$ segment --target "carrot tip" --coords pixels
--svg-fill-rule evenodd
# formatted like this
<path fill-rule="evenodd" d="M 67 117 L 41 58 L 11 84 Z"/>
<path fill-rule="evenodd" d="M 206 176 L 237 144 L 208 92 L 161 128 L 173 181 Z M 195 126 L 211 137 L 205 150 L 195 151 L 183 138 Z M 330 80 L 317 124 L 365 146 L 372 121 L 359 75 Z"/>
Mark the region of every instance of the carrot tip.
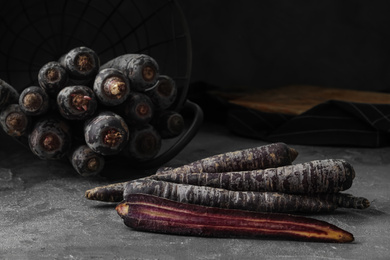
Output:
<path fill-rule="evenodd" d="M 344 234 L 339 238 L 338 242 L 343 243 L 349 243 L 354 241 L 354 237 L 353 234 L 350 233 L 346 231 L 344 231 Z"/>
<path fill-rule="evenodd" d="M 128 213 L 129 209 L 129 205 L 125 203 L 121 203 L 117 205 L 116 208 L 115 208 L 118 214 L 121 218 L 125 217 Z"/>
<path fill-rule="evenodd" d="M 92 199 L 92 195 L 90 194 L 92 194 L 91 190 L 87 190 L 85 193 L 85 197 L 88 199 Z"/>
<path fill-rule="evenodd" d="M 362 203 L 363 207 L 364 208 L 368 208 L 370 205 L 370 201 L 367 199 L 363 199 Z"/>

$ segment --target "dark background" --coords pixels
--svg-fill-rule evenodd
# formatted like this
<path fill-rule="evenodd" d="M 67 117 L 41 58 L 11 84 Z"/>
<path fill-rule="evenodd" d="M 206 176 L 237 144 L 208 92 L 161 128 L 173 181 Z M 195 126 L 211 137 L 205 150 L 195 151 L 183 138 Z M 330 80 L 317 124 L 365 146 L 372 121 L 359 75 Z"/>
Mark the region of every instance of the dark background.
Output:
<path fill-rule="evenodd" d="M 191 1 L 179 0 L 190 28 L 193 47 L 193 64 L 191 81 L 205 81 L 212 84 L 227 87 L 267 88 L 292 84 L 307 84 L 341 88 L 390 92 L 390 50 L 390 1 L 292 1 L 288 0 L 278 1 L 243 1 L 203 0 Z"/>
<path fill-rule="evenodd" d="M 223 87 L 267 88 L 292 84 L 308 84 L 329 87 L 390 92 L 390 29 L 390 1 L 352 1 L 252 0 L 241 1 L 201 0 L 193 1 L 177 0 L 183 11 L 191 33 L 193 58 L 192 65 L 191 82 L 202 81 Z M 152 12 L 169 1 L 154 0 L 128 1 L 115 0 L 109 1 L 90 1 L 84 0 L 62 1 L 23 1 L 0 2 L 0 78 L 10 81 L 16 88 L 21 89 L 35 80 L 37 72 L 44 63 L 56 59 L 70 49 L 84 44 L 98 51 L 104 61 L 124 51 L 140 51 L 149 44 L 144 39 L 150 39 L 149 45 L 160 41 L 160 35 L 170 35 L 169 27 L 160 26 L 161 22 L 169 21 L 169 13 L 165 13 L 169 8 L 158 11 L 161 16 L 151 19 L 146 32 L 143 24 L 131 33 L 133 29 Z M 150 54 L 154 55 L 164 53 L 175 52 L 161 48 Z M 168 66 L 165 62 L 169 57 L 157 57 L 163 68 Z M 125 40 L 121 43 L 111 47 L 121 36 Z M 31 77 L 20 84 L 24 77 Z M 175 60 L 181 60 L 185 52 Z M 7 73 L 12 68 L 12 77 Z M 133 36 L 138 37 L 135 45 Z M 22 52 L 24 56 L 20 56 L 17 52 Z"/>

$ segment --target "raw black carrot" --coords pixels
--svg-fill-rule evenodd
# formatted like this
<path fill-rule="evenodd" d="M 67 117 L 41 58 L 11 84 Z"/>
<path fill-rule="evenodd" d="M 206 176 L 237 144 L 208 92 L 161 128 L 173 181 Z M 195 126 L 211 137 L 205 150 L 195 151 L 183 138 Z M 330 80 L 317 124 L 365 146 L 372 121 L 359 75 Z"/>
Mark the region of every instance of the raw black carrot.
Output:
<path fill-rule="evenodd" d="M 336 205 L 339 208 L 365 209 L 369 207 L 370 203 L 368 199 L 363 197 L 356 197 L 350 194 L 340 193 L 334 193 L 332 194 L 312 194 L 312 196 L 318 197 L 320 199 Z M 101 201 L 106 202 L 121 202 L 123 199 L 123 194 L 126 181 L 109 185 L 98 187 L 91 189 L 86 192 L 86 196 L 88 199 Z M 110 195 L 115 193 L 115 196 Z M 115 198 L 115 200 L 112 199 Z"/>
<path fill-rule="evenodd" d="M 86 86 L 80 85 L 73 85 L 63 88 L 58 94 L 56 100 L 60 114 L 65 118 L 71 120 L 82 120 L 86 119 L 90 117 L 94 114 L 97 109 L 97 105 L 98 105 L 96 97 L 92 89 Z"/>
<path fill-rule="evenodd" d="M 174 102 L 177 96 L 177 87 L 175 81 L 170 77 L 166 75 L 160 75 L 156 84 L 151 90 L 145 92 L 150 98 L 152 101 L 154 105 L 156 110 L 162 110 L 169 109 L 170 107 Z"/>
<path fill-rule="evenodd" d="M 104 155 L 115 155 L 121 152 L 126 145 L 129 139 L 129 129 L 123 118 L 116 114 L 110 111 L 102 111 L 96 115 L 92 118 L 86 121 L 84 127 L 84 135 L 86 144 L 95 152 Z"/>
<path fill-rule="evenodd" d="M 355 176 L 355 172 L 351 164 L 344 160 L 328 159 L 318 160 L 297 164 L 259 170 L 233 172 L 213 173 L 204 172 L 198 173 L 177 172 L 168 170 L 163 174 L 154 175 L 150 177 L 157 180 L 203 186 L 207 186 L 231 190 L 244 191 L 271 191 L 296 194 L 338 193 L 337 192 L 349 189 Z"/>
<path fill-rule="evenodd" d="M 61 159 L 68 153 L 71 146 L 71 137 L 70 128 L 68 124 L 64 121 L 60 119 L 53 117 L 46 117 L 39 120 L 34 126 L 31 132 L 28 137 L 28 140 L 31 151 L 41 159 Z"/>
<path fill-rule="evenodd" d="M 326 212 L 330 212 L 336 209 L 337 205 L 328 201 L 312 196 L 289 194 L 274 192 L 231 191 L 229 190 L 204 186 L 181 184 L 153 180 L 148 178 L 138 179 L 139 180 L 130 181 L 125 184 L 123 196 L 126 201 L 130 194 L 139 193 L 154 195 L 176 201 L 213 207 L 245 210 L 263 212 L 304 212 L 309 213 Z"/>
<path fill-rule="evenodd" d="M 165 111 L 159 111 L 159 112 L 154 118 L 151 122 L 160 134 L 163 139 L 172 138 L 179 136 L 184 130 L 185 128 L 185 124 L 183 116 L 179 113 L 175 111 L 167 110 L 163 110 Z"/>
<path fill-rule="evenodd" d="M 81 46 L 82 47 L 77 47 L 71 50 L 65 54 L 59 59 L 59 63 L 65 68 L 69 76 L 70 84 L 75 85 L 86 85 L 92 82 L 99 70 L 100 66 L 100 61 L 98 56 L 95 51 L 87 47 Z"/>
<path fill-rule="evenodd" d="M 338 205 L 338 207 L 345 208 L 361 209 L 365 209 L 369 207 L 370 206 L 370 202 L 367 198 L 361 197 L 356 197 L 350 194 L 342 193 L 336 193 L 332 194 L 322 194 L 318 195 L 321 199 L 329 201 Z"/>
<path fill-rule="evenodd" d="M 0 110 L 4 109 L 4 108 L 10 104 L 13 104 L 18 103 L 19 98 L 19 94 L 15 88 L 14 88 L 9 84 L 1 79 L 0 80 Z"/>
<path fill-rule="evenodd" d="M 56 97 L 59 91 L 67 85 L 68 81 L 68 74 L 66 70 L 60 63 L 55 61 L 51 61 L 42 66 L 38 73 L 38 82 L 41 88 L 43 88 L 50 97 Z"/>
<path fill-rule="evenodd" d="M 99 174 L 103 170 L 105 162 L 105 158 L 101 155 L 96 153 L 86 145 L 84 144 L 76 147 L 72 152 L 70 156 L 70 161 L 73 167 L 77 173 L 84 177 L 94 176 Z"/>
<path fill-rule="evenodd" d="M 161 148 L 162 144 L 161 138 L 158 132 L 151 125 L 147 124 L 148 125 L 137 126 L 130 128 L 129 136 L 130 136 L 128 143 L 123 150 L 126 157 L 133 161 L 137 162 L 149 160 L 155 157 L 159 152 Z"/>
<path fill-rule="evenodd" d="M 6 133 L 11 136 L 15 137 L 19 137 L 27 134 L 29 125 L 30 123 L 30 119 L 20 107 L 18 104 L 10 104 L 4 108 L 0 113 L 0 124 L 5 133 Z"/>
<path fill-rule="evenodd" d="M 317 242 L 327 242 L 342 243 L 351 242 L 355 239 L 352 234 L 327 222 L 307 217 L 273 213 L 265 213 L 208 207 L 197 205 L 183 203 L 145 194 L 132 194 L 128 196 L 128 200 L 116 206 L 116 210 L 120 217 L 124 220 L 124 224 L 136 230 L 169 234 L 185 235 L 209 237 L 237 237 L 266 238 L 298 240 Z"/>
<path fill-rule="evenodd" d="M 114 106 L 118 105 L 122 103 L 127 99 L 130 94 L 130 90 L 131 88 L 129 79 L 119 70 L 114 68 L 105 68 L 107 69 L 100 70 L 96 77 L 94 82 L 93 89 L 98 99 L 103 105 L 110 106 Z"/>
<path fill-rule="evenodd" d="M 90 189 L 85 192 L 85 196 L 87 199 L 100 201 L 107 202 L 121 202 L 123 199 L 123 193 L 126 182 L 122 182 L 118 183 L 96 187 L 92 189 Z"/>
<path fill-rule="evenodd" d="M 124 102 L 120 106 L 116 107 L 114 111 L 121 115 L 125 120 L 127 124 L 132 126 L 148 124 L 154 116 L 154 109 L 153 104 L 148 96 L 143 93 L 132 92 Z"/>
<path fill-rule="evenodd" d="M 110 68 L 114 68 L 123 71 L 125 75 L 129 78 L 135 91 L 139 91 L 143 92 L 155 85 L 159 76 L 159 65 L 153 58 L 148 55 L 144 54 L 124 54 L 113 59 L 100 66 L 100 69 Z"/>
<path fill-rule="evenodd" d="M 32 116 L 36 116 L 45 114 L 49 109 L 49 97 L 45 90 L 43 88 L 36 86 L 32 86 L 24 89 L 21 93 L 19 99 L 19 105 L 20 107 L 26 115 Z"/>
<path fill-rule="evenodd" d="M 207 173 L 218 172 L 224 172 L 239 171 L 272 168 L 291 164 L 299 154 L 295 149 L 291 148 L 284 143 L 279 143 L 272 143 L 267 145 L 220 154 L 205 158 L 171 170 L 170 171 L 177 173 L 181 172 L 194 173 L 209 172 Z M 162 174 L 163 170 L 158 170 L 156 174 Z"/>

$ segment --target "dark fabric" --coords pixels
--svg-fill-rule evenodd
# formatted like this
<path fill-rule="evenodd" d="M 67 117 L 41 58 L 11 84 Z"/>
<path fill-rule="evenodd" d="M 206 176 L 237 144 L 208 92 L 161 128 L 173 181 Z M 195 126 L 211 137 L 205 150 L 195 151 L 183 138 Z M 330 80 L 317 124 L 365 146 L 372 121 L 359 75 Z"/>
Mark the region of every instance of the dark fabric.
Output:
<path fill-rule="evenodd" d="M 314 107 L 299 116 L 289 116 L 278 114 L 271 114 L 258 111 L 235 105 L 230 105 L 227 114 L 227 125 L 234 133 L 248 137 L 262 139 L 273 142 L 279 141 L 293 144 L 316 145 L 349 146 L 372 147 L 378 147 L 390 145 L 390 105 L 379 105 L 338 101 L 331 100 Z"/>
<path fill-rule="evenodd" d="M 232 132 L 245 137 L 260 139 L 271 142 L 284 142 L 292 144 L 313 145 L 340 146 L 379 147 L 390 145 L 390 105 L 386 104 L 376 104 L 356 103 L 331 100 L 318 105 L 298 116 L 279 114 L 266 113 L 229 103 L 223 98 L 210 94 L 212 90 L 222 91 L 219 87 L 202 82 L 196 82 L 191 85 L 189 98 L 201 106 L 204 112 L 205 120 L 207 120 L 226 125 Z"/>

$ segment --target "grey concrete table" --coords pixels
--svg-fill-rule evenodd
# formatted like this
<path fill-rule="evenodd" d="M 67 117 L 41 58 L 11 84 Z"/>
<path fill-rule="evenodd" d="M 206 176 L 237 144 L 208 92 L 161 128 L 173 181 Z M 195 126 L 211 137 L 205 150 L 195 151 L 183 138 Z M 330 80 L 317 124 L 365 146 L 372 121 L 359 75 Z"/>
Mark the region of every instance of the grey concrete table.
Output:
<path fill-rule="evenodd" d="M 390 148 L 370 149 L 302 146 L 292 145 L 300 153 L 295 163 L 318 159 L 339 158 L 348 160 L 356 169 L 356 177 L 353 185 L 349 192 L 357 196 L 364 196 L 370 200 L 372 206 L 365 210 L 353 210 L 339 209 L 331 214 L 316 215 L 312 217 L 330 222 L 354 234 L 355 242 L 347 244 L 315 243 L 279 240 L 255 239 L 221 239 L 167 235 L 135 231 L 125 226 L 115 210 L 115 204 L 102 203 L 85 199 L 84 193 L 87 189 L 117 181 L 105 178 L 84 178 L 77 175 L 67 163 L 39 160 L 29 151 L 2 139 L 0 154 L 0 202 L 0 259 L 390 259 L 390 188 Z M 261 141 L 242 138 L 229 133 L 223 127 L 205 124 L 199 133 L 183 151 L 166 166 L 178 166 L 214 154 L 266 144 Z M 123 168 L 123 173 L 128 173 L 128 179 L 140 177 L 139 173 L 133 173 Z"/>

